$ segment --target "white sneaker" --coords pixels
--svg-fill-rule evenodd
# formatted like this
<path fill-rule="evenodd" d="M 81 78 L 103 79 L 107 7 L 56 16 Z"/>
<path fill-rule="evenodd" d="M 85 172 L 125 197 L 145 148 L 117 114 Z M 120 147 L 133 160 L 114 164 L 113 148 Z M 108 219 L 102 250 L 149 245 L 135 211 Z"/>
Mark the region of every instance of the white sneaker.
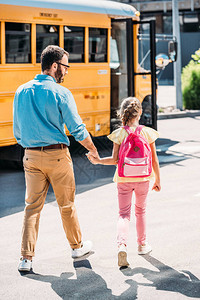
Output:
<path fill-rule="evenodd" d="M 32 268 L 32 260 L 25 259 L 21 258 L 20 260 L 21 260 L 18 267 L 18 271 L 27 271 L 27 272 L 31 270 Z"/>
<path fill-rule="evenodd" d="M 152 247 L 147 243 L 144 245 L 139 245 L 138 248 L 138 254 L 140 255 L 144 255 L 152 251 Z"/>
<path fill-rule="evenodd" d="M 84 242 L 83 243 L 83 244 L 81 248 L 76 249 L 72 249 L 72 258 L 78 258 L 82 256 L 83 256 L 91 251 L 93 245 L 91 241 L 86 241 Z"/>
<path fill-rule="evenodd" d="M 118 249 L 118 266 L 123 267 L 129 266 L 129 263 L 127 261 L 127 249 L 125 245 L 123 244 L 121 244 Z"/>

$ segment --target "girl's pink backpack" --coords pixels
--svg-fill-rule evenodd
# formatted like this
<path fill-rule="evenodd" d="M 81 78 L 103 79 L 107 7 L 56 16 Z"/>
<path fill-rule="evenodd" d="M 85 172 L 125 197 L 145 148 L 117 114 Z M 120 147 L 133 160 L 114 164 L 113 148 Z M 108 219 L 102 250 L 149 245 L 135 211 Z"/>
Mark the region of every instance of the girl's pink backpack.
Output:
<path fill-rule="evenodd" d="M 124 139 L 121 145 L 119 150 L 118 173 L 119 177 L 147 177 L 151 175 L 152 169 L 152 155 L 150 146 L 148 142 L 140 133 L 144 125 L 139 125 L 133 133 L 129 126 L 122 127 L 127 131 L 129 135 Z"/>

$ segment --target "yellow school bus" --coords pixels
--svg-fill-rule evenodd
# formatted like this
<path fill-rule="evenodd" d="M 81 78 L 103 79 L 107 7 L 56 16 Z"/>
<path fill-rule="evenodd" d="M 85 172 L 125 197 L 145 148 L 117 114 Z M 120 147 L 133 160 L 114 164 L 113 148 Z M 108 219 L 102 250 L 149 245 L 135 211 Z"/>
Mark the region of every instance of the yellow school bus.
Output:
<path fill-rule="evenodd" d="M 143 123 L 156 128 L 156 107 L 155 54 L 155 30 L 154 21 L 143 22 L 142 26 L 149 31 L 150 38 L 149 42 L 150 56 L 148 69 L 144 68 L 139 62 L 142 58 L 139 50 L 140 44 L 140 29 L 139 13 L 133 6 L 109 1 L 57 0 L 17 0 L 0 0 L 0 158 L 10 157 L 9 148 L 14 154 L 13 148 L 16 143 L 13 133 L 13 122 L 12 111 L 14 95 L 18 86 L 34 78 L 35 75 L 41 72 L 40 63 L 40 56 L 43 49 L 49 44 L 58 45 L 69 52 L 69 58 L 70 70 L 63 83 L 72 93 L 75 99 L 79 113 L 88 130 L 93 137 L 103 136 L 109 134 L 111 129 L 116 120 L 116 112 L 123 98 L 129 96 L 137 96 L 148 107 L 143 114 Z"/>

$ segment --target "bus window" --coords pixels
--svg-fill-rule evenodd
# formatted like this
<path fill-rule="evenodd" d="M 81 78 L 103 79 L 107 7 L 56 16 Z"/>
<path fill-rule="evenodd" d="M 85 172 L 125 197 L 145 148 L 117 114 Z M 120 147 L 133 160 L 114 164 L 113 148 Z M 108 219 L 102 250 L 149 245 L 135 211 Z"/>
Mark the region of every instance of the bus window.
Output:
<path fill-rule="evenodd" d="M 138 55 L 139 53 L 138 62 L 139 64 L 138 69 L 137 71 L 139 72 L 150 71 L 151 67 L 150 55 L 151 51 L 150 44 L 150 27 L 149 23 L 145 24 L 141 24 L 139 28 L 138 35 Z"/>
<path fill-rule="evenodd" d="M 49 25 L 41 25 L 37 24 L 36 27 L 36 62 L 39 63 L 40 61 L 40 57 L 43 50 L 49 45 L 58 45 L 59 47 L 59 26 Z"/>
<path fill-rule="evenodd" d="M 118 51 L 117 44 L 116 40 L 111 37 L 110 40 L 110 68 L 112 69 L 116 69 L 120 66 L 119 55 Z"/>
<path fill-rule="evenodd" d="M 89 28 L 89 62 L 107 62 L 107 29 L 95 28 Z"/>
<path fill-rule="evenodd" d="M 70 63 L 75 63 L 84 62 L 84 35 L 85 31 L 83 27 L 68 26 L 64 26 L 64 49 L 68 52 L 70 53 L 69 60 Z"/>
<path fill-rule="evenodd" d="M 6 51 L 6 63 L 31 63 L 31 28 L 30 24 L 18 23 L 14 23 L 6 22 L 5 25 L 5 29 Z"/>

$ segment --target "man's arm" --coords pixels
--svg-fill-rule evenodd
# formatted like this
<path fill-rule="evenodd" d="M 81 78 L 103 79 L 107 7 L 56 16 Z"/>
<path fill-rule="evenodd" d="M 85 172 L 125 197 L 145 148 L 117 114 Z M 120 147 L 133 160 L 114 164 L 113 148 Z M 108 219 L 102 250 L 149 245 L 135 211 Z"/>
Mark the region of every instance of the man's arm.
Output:
<path fill-rule="evenodd" d="M 91 155 L 95 157 L 99 157 L 96 147 L 95 147 L 89 134 L 85 127 L 85 124 L 83 124 L 81 119 L 78 113 L 75 101 L 72 94 L 68 91 L 67 97 L 61 101 L 60 107 L 62 112 L 63 119 L 69 131 L 74 137 L 76 141 L 77 141 L 88 150 Z"/>
<path fill-rule="evenodd" d="M 76 141 L 83 141 L 89 134 L 85 127 L 85 124 L 83 124 L 82 120 L 79 115 L 77 109 L 75 101 L 70 91 L 68 91 L 65 96 L 60 98 L 61 100 L 59 105 L 63 120 L 67 127 L 70 133 L 74 137 Z"/>
<path fill-rule="evenodd" d="M 90 135 L 82 141 L 80 141 L 78 142 L 88 150 L 90 155 L 91 155 L 95 158 L 99 158 L 99 155 L 97 150 L 94 144 L 93 143 L 91 138 Z"/>

